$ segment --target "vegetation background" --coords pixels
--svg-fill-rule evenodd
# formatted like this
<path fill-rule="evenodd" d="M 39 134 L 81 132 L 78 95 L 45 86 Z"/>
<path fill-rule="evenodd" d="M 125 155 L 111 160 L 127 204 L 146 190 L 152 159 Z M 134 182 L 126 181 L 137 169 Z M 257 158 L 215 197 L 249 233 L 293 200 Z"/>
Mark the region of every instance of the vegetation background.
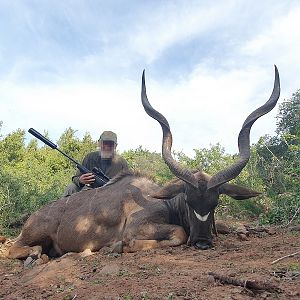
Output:
<path fill-rule="evenodd" d="M 262 192 L 262 195 L 254 199 L 242 201 L 235 201 L 223 195 L 217 212 L 220 216 L 251 219 L 261 223 L 288 225 L 292 223 L 300 223 L 300 166 L 299 162 L 300 150 L 300 89 L 289 99 L 284 101 L 280 104 L 277 116 L 277 127 L 275 136 L 264 136 L 255 144 L 251 145 L 251 158 L 246 167 L 234 182 Z M 12 228 L 14 224 L 46 203 L 60 198 L 66 186 L 70 183 L 71 177 L 75 172 L 75 167 L 71 162 L 57 151 L 53 150 L 46 145 L 42 145 L 34 138 L 27 143 L 25 141 L 25 130 L 19 129 L 5 136 L 1 135 L 2 122 L 0 120 L 0 234 L 16 234 Z M 191 169 L 201 169 L 208 173 L 212 174 L 232 163 L 238 156 L 227 154 L 220 144 L 210 145 L 210 148 L 194 149 L 194 157 L 189 157 L 182 152 L 178 153 L 174 152 L 174 156 L 179 163 Z M 151 177 L 159 184 L 163 184 L 174 177 L 161 158 L 160 153 L 151 152 L 141 146 L 136 149 L 131 149 L 120 154 L 127 160 L 130 167 Z M 93 140 L 88 132 L 82 139 L 77 139 L 75 129 L 67 128 L 57 142 L 59 148 L 77 161 L 81 161 L 85 154 L 97 148 L 97 142 Z"/>

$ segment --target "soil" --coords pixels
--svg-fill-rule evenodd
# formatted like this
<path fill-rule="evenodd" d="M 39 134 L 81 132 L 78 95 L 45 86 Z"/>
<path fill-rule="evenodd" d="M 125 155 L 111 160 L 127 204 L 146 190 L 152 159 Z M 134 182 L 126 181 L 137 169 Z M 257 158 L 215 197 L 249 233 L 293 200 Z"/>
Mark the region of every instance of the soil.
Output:
<path fill-rule="evenodd" d="M 248 231 L 240 234 L 235 231 L 225 235 L 219 235 L 215 240 L 213 249 L 202 251 L 183 245 L 179 247 L 159 249 L 119 255 L 110 253 L 109 249 L 102 249 L 98 252 L 86 257 L 79 254 L 68 254 L 40 265 L 29 265 L 25 267 L 23 261 L 4 258 L 0 251 L 0 299 L 58 299 L 62 300 L 97 299 L 164 299 L 168 300 L 177 299 L 300 299 L 300 254 L 285 258 L 272 264 L 274 260 L 299 251 L 300 245 L 300 232 L 275 228 L 268 230 Z M 245 287 L 252 281 L 260 284 L 264 287 L 260 290 Z M 215 279 L 209 272 L 227 277 L 227 283 Z M 4 257 L 6 243 L 0 245 Z M 242 286 L 237 286 L 232 283 L 239 280 Z"/>

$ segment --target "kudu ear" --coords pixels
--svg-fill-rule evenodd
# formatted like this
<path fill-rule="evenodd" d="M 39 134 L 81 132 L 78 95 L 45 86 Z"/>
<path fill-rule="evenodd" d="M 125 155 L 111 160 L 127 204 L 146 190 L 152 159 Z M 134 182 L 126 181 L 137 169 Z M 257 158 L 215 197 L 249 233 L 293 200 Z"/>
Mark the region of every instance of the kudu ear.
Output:
<path fill-rule="evenodd" d="M 219 189 L 220 194 L 225 194 L 237 200 L 243 200 L 258 196 L 259 195 L 263 193 L 252 190 L 248 188 L 233 184 L 226 183 L 222 185 L 221 185 Z"/>
<path fill-rule="evenodd" d="M 184 192 L 184 183 L 183 181 L 179 179 L 175 179 L 165 185 L 160 189 L 154 193 L 150 195 L 151 197 L 161 199 L 169 199 L 174 197 L 180 193 Z"/>

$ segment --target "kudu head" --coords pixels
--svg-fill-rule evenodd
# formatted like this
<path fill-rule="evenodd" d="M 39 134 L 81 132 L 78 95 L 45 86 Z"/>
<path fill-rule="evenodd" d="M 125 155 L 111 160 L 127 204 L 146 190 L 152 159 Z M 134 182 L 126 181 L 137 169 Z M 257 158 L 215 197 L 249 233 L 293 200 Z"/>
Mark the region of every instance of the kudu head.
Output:
<path fill-rule="evenodd" d="M 252 112 L 246 119 L 243 124 L 238 137 L 239 159 L 230 166 L 212 176 L 201 171 L 194 173 L 178 164 L 173 158 L 171 153 L 172 141 L 172 136 L 168 122 L 166 118 L 152 107 L 147 98 L 144 71 L 142 77 L 142 89 L 141 93 L 142 103 L 147 114 L 159 122 L 162 128 L 163 135 L 162 144 L 162 156 L 165 162 L 175 176 L 183 181 L 182 186 L 177 185 L 177 192 L 184 192 L 189 221 L 189 240 L 190 244 L 200 249 L 206 249 L 211 247 L 212 243 L 212 225 L 214 225 L 214 211 L 217 205 L 220 194 L 226 194 L 235 199 L 240 200 L 247 199 L 261 194 L 250 189 L 227 183 L 231 180 L 237 177 L 246 165 L 250 157 L 250 138 L 249 138 L 251 127 L 258 118 L 271 111 L 275 106 L 279 98 L 280 92 L 280 82 L 277 68 L 275 65 L 275 78 L 273 91 L 268 101 L 263 105 Z"/>

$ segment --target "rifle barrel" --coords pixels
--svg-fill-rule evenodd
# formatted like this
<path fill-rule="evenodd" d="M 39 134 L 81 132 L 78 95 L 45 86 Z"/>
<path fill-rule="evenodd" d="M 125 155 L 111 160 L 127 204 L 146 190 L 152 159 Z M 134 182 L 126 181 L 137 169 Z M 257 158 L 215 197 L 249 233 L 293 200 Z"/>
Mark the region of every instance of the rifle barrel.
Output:
<path fill-rule="evenodd" d="M 74 163 L 79 170 L 83 173 L 92 173 L 95 175 L 96 179 L 98 179 L 104 183 L 106 183 L 110 180 L 109 179 L 103 172 L 99 175 L 102 175 L 100 176 L 94 172 L 89 170 L 83 166 L 71 157 L 58 148 L 56 144 L 49 140 L 33 128 L 31 128 L 27 131 L 37 138 L 53 149 L 57 150 L 58 151 Z"/>

